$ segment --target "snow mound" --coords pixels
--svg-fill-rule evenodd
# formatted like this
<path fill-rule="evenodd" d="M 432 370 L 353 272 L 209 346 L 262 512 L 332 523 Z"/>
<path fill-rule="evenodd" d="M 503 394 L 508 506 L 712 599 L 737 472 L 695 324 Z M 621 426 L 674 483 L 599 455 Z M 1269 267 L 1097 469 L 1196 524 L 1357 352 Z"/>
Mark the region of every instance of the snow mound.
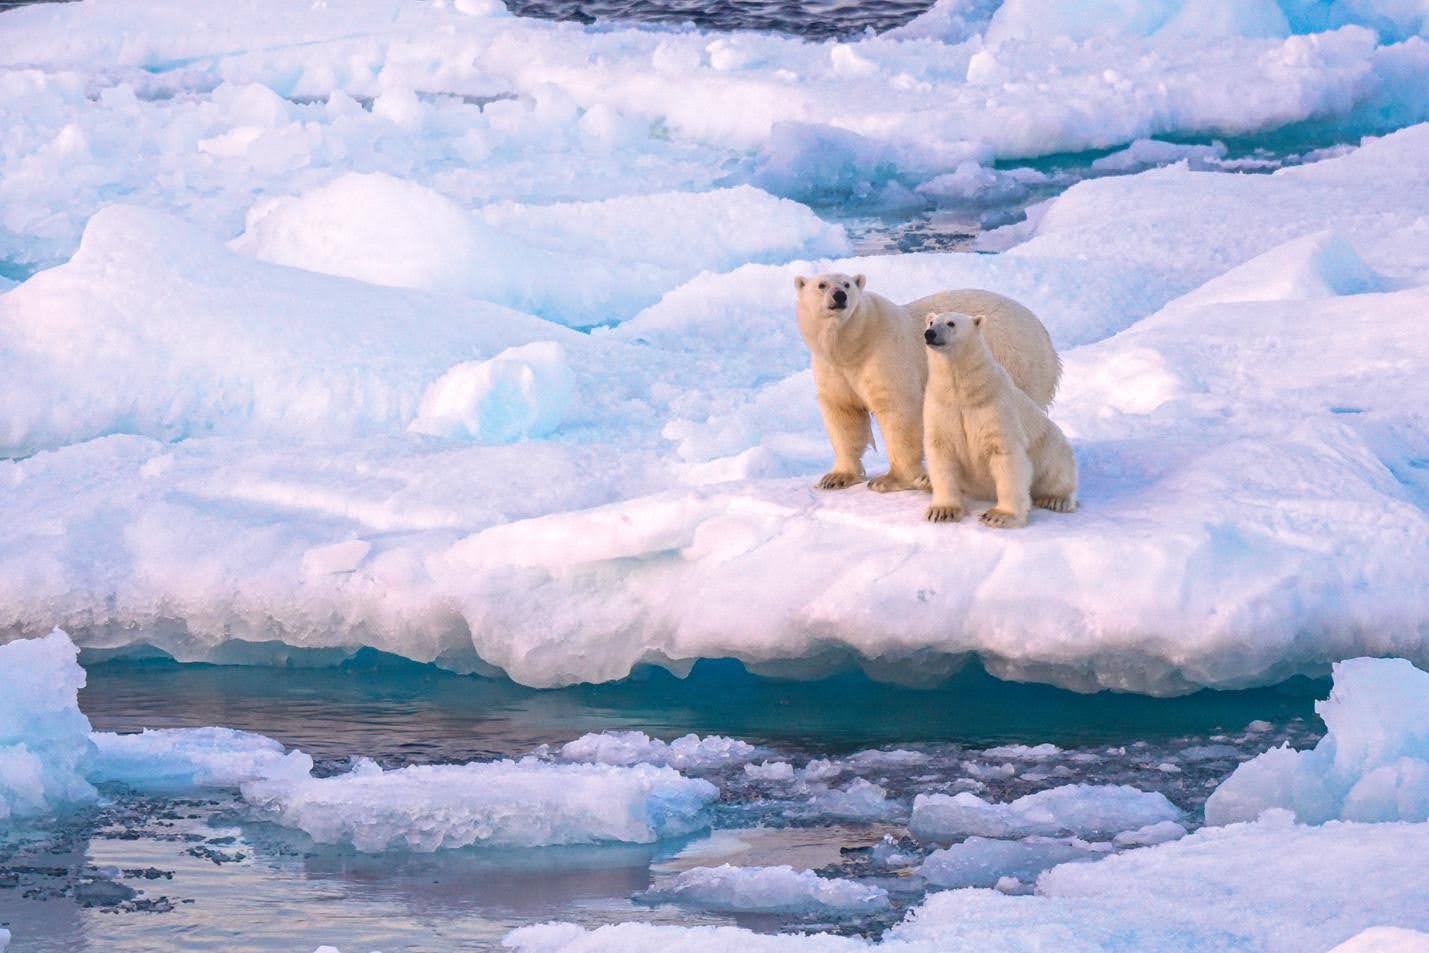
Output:
<path fill-rule="evenodd" d="M 563 347 L 555 342 L 537 342 L 506 350 L 485 361 L 464 362 L 451 368 L 426 388 L 409 431 L 426 435 L 484 443 L 508 443 L 523 439 L 547 436 L 558 428 L 574 396 L 575 381 Z"/>
<path fill-rule="evenodd" d="M 1429 930 L 1429 911 L 1422 902 L 1429 888 L 1429 869 L 1402 861 L 1429 850 L 1429 824 L 1360 824 L 1336 822 L 1319 827 L 1296 826 L 1285 815 L 1257 823 L 1205 829 L 1171 844 L 1118 854 L 1096 862 L 1063 864 L 1040 875 L 1034 896 L 1008 896 L 990 890 L 950 890 L 934 893 L 877 942 L 829 935 L 768 935 L 725 927 L 682 927 L 629 923 L 592 929 L 561 923 L 525 927 L 508 934 L 505 943 L 516 953 L 648 953 L 676 949 L 685 953 L 954 953 L 1063 950 L 1090 953 L 1137 950 L 1191 953 L 1214 950 L 1298 953 L 1327 950 L 1369 929 L 1389 925 L 1408 932 Z"/>
<path fill-rule="evenodd" d="M 280 779 L 245 783 L 242 794 L 259 812 L 279 824 L 301 829 L 321 844 L 349 844 L 364 852 L 402 849 L 425 852 L 470 846 L 525 847 L 611 843 L 648 843 L 693 832 L 708 824 L 703 810 L 717 797 L 717 789 L 706 781 L 685 778 L 671 768 L 644 765 L 629 767 L 550 764 L 530 760 L 418 766 L 386 771 L 368 761 L 346 774 L 328 778 Z"/>
<path fill-rule="evenodd" d="M 63 631 L 56 630 L 45 637 L 13 641 L 0 647 L 0 684 L 7 686 L 0 694 L 0 821 L 49 813 L 70 804 L 93 800 L 96 793 L 84 776 L 93 753 L 89 721 L 77 708 L 77 692 L 85 683 L 85 673 L 77 663 L 78 650 Z"/>
<path fill-rule="evenodd" d="M 536 206 L 505 202 L 473 213 L 435 190 L 392 175 L 348 173 L 302 195 L 259 202 L 250 212 L 244 234 L 233 242 L 234 249 L 266 261 L 382 285 L 481 298 L 576 327 L 618 322 L 658 299 L 661 293 L 706 269 L 721 270 L 749 261 L 779 262 L 803 255 L 835 254 L 848 249 L 842 228 L 822 221 L 806 207 L 747 186 L 700 193 L 668 193 Z"/>
<path fill-rule="evenodd" d="M 857 915 L 876 912 L 889 906 L 888 892 L 882 888 L 848 879 L 820 877 L 811 870 L 797 871 L 790 866 L 738 867 L 726 864 L 718 867 L 696 867 L 681 872 L 669 886 L 651 892 L 642 899 L 658 902 L 670 902 L 720 912 L 787 914 Z"/>
<path fill-rule="evenodd" d="M 1159 822 L 1180 820 L 1182 812 L 1161 793 L 1142 791 L 1126 785 L 1071 784 L 1033 793 L 1007 803 L 991 803 L 967 791 L 955 795 L 921 794 L 915 798 L 909 830 L 922 841 L 944 842 L 968 835 L 1001 838 L 1035 835 L 1073 834 L 1080 837 L 1112 835 Z"/>
<path fill-rule="evenodd" d="M 0 454 L 60 445 L 120 431 L 170 439 L 209 434 L 254 432 L 333 437 L 400 429 L 414 417 L 425 385 L 459 362 L 565 332 L 544 321 L 483 303 L 458 303 L 266 264 L 235 254 L 193 226 L 159 212 L 112 205 L 91 218 L 79 252 L 67 264 L 38 275 L 0 298 L 0 354 L 15 373 L 0 373 Z"/>
<path fill-rule="evenodd" d="M 1344 661 L 1334 665 L 1334 686 L 1329 698 L 1316 706 L 1328 733 L 1309 751 L 1296 751 L 1283 746 L 1268 751 L 1243 764 L 1213 792 L 1204 808 L 1208 824 L 1218 825 L 1252 819 L 1271 807 L 1289 809 L 1304 823 L 1321 823 L 1333 818 L 1362 821 L 1429 821 L 1429 674 L 1402 659 L 1359 659 Z"/>
<path fill-rule="evenodd" d="M 640 731 L 615 731 L 587 734 L 563 745 L 558 756 L 567 761 L 626 766 L 644 763 L 667 766 L 680 771 L 703 771 L 746 762 L 756 756 L 758 749 L 741 740 L 715 735 L 701 737 L 691 733 L 668 742 L 651 737 Z"/>
<path fill-rule="evenodd" d="M 1429 953 L 1429 933 L 1392 927 L 1374 927 L 1360 933 L 1334 948 L 1328 953 Z"/>
<path fill-rule="evenodd" d="M 193 788 L 237 788 L 250 781 L 308 778 L 314 764 L 310 756 L 298 750 L 287 751 L 278 741 L 259 734 L 220 727 L 186 729 L 148 729 L 135 734 L 95 733 L 91 736 L 98 750 L 91 766 L 91 777 L 99 781 L 118 782 L 143 790 L 167 790 Z"/>
<path fill-rule="evenodd" d="M 1043 871 L 1062 863 L 1094 860 L 1106 855 L 1106 850 L 1096 850 L 1087 842 L 1076 839 L 1029 837 L 1018 840 L 1003 840 L 972 836 L 960 843 L 931 852 L 923 861 L 918 873 L 931 884 L 940 887 L 994 887 L 1004 876 L 1030 882 Z"/>
<path fill-rule="evenodd" d="M 1352 245 L 1337 233 L 1326 229 L 1280 245 L 1203 285 L 1175 301 L 1178 308 L 1202 307 L 1238 302 L 1312 300 L 1386 290 L 1384 279 L 1366 266 Z"/>

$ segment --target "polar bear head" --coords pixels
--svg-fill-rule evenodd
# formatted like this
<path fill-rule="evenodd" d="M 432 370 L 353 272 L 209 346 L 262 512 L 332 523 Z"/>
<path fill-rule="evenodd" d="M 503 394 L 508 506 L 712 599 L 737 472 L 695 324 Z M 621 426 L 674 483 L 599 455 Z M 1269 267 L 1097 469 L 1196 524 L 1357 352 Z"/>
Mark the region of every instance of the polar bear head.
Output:
<path fill-rule="evenodd" d="M 800 313 L 832 318 L 840 318 L 853 314 L 856 310 L 866 284 L 866 276 L 861 274 L 852 276 L 838 273 L 827 273 L 809 277 L 799 276 L 795 278 Z"/>
<path fill-rule="evenodd" d="M 981 334 L 982 316 L 972 316 L 958 312 L 947 312 L 939 313 L 929 312 L 925 319 L 924 339 L 927 346 L 933 350 L 954 352 L 973 337 Z"/>

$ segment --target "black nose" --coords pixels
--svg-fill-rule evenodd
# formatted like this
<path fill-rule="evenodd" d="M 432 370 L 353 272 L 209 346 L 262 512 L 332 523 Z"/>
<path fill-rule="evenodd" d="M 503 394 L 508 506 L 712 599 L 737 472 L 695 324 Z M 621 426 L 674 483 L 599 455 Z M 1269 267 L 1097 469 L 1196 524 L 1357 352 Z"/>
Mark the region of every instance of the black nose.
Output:
<path fill-rule="evenodd" d="M 836 289 L 833 293 L 832 297 L 834 302 L 841 305 L 845 303 L 847 298 L 845 291 L 841 289 Z"/>
<path fill-rule="evenodd" d="M 936 339 L 936 333 L 934 329 L 930 327 L 925 330 L 924 337 L 926 343 L 934 343 Z"/>

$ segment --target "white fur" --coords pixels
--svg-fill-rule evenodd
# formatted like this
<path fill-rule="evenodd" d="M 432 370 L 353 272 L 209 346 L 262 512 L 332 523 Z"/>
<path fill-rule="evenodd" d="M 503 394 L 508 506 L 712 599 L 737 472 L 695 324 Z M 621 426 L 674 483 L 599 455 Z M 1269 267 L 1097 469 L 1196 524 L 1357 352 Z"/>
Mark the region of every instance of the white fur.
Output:
<path fill-rule="evenodd" d="M 957 311 L 983 317 L 990 352 L 1005 365 L 1013 380 L 1042 409 L 1049 405 L 1060 377 L 1060 361 L 1044 326 L 1031 311 L 1011 299 L 981 290 L 943 291 L 902 306 L 866 289 L 863 275 L 828 274 L 796 278 L 798 323 L 811 353 L 820 407 L 835 454 L 834 468 L 819 481 L 819 488 L 838 489 L 864 480 L 862 456 L 872 437 L 869 413 L 877 419 L 890 457 L 890 472 L 868 482 L 872 489 L 883 491 L 928 487 L 923 464 L 923 408 L 928 365 L 922 340 L 923 316 L 931 311 Z M 836 291 L 845 295 L 844 307 L 836 307 Z"/>
<path fill-rule="evenodd" d="M 932 521 L 957 520 L 966 512 L 965 495 L 996 500 L 996 506 L 982 515 L 982 523 L 999 528 L 1025 526 L 1032 505 L 1066 513 L 1076 509 L 1077 471 L 1074 455 L 1063 433 L 1036 402 L 1015 385 L 1008 371 L 994 358 L 985 335 L 986 321 L 978 316 L 947 312 L 927 315 L 925 336 L 929 373 L 924 406 L 925 446 L 934 499 L 926 515 Z"/>

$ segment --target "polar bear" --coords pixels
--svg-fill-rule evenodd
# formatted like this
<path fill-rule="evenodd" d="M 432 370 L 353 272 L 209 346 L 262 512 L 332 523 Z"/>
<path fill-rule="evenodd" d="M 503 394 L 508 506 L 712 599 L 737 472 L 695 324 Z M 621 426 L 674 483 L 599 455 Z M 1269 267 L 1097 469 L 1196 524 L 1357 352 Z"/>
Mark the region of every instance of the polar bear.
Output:
<path fill-rule="evenodd" d="M 925 313 L 953 311 L 983 317 L 988 345 L 1014 381 L 1042 409 L 1050 404 L 1060 377 L 1060 361 L 1046 329 L 1031 311 L 1009 298 L 982 290 L 943 291 L 902 306 L 866 289 L 865 275 L 824 274 L 796 277 L 798 323 L 811 355 L 820 408 L 835 454 L 834 466 L 816 485 L 822 489 L 840 489 L 864 481 L 863 451 L 872 440 L 870 413 L 877 418 L 890 457 L 890 472 L 869 481 L 870 488 L 881 492 L 928 487 L 923 464 L 922 416 L 928 364 L 922 337 Z"/>
<path fill-rule="evenodd" d="M 926 514 L 930 521 L 959 520 L 965 511 L 964 492 L 979 498 L 996 498 L 996 506 L 981 514 L 982 523 L 998 528 L 1025 526 L 1032 505 L 1059 512 L 1073 512 L 1077 506 L 1077 470 L 1074 455 L 1064 434 L 1036 402 L 1016 386 L 1007 370 L 994 357 L 984 333 L 985 318 L 954 312 L 928 313 L 924 333 L 929 369 L 924 408 L 925 446 L 934 499 Z"/>

